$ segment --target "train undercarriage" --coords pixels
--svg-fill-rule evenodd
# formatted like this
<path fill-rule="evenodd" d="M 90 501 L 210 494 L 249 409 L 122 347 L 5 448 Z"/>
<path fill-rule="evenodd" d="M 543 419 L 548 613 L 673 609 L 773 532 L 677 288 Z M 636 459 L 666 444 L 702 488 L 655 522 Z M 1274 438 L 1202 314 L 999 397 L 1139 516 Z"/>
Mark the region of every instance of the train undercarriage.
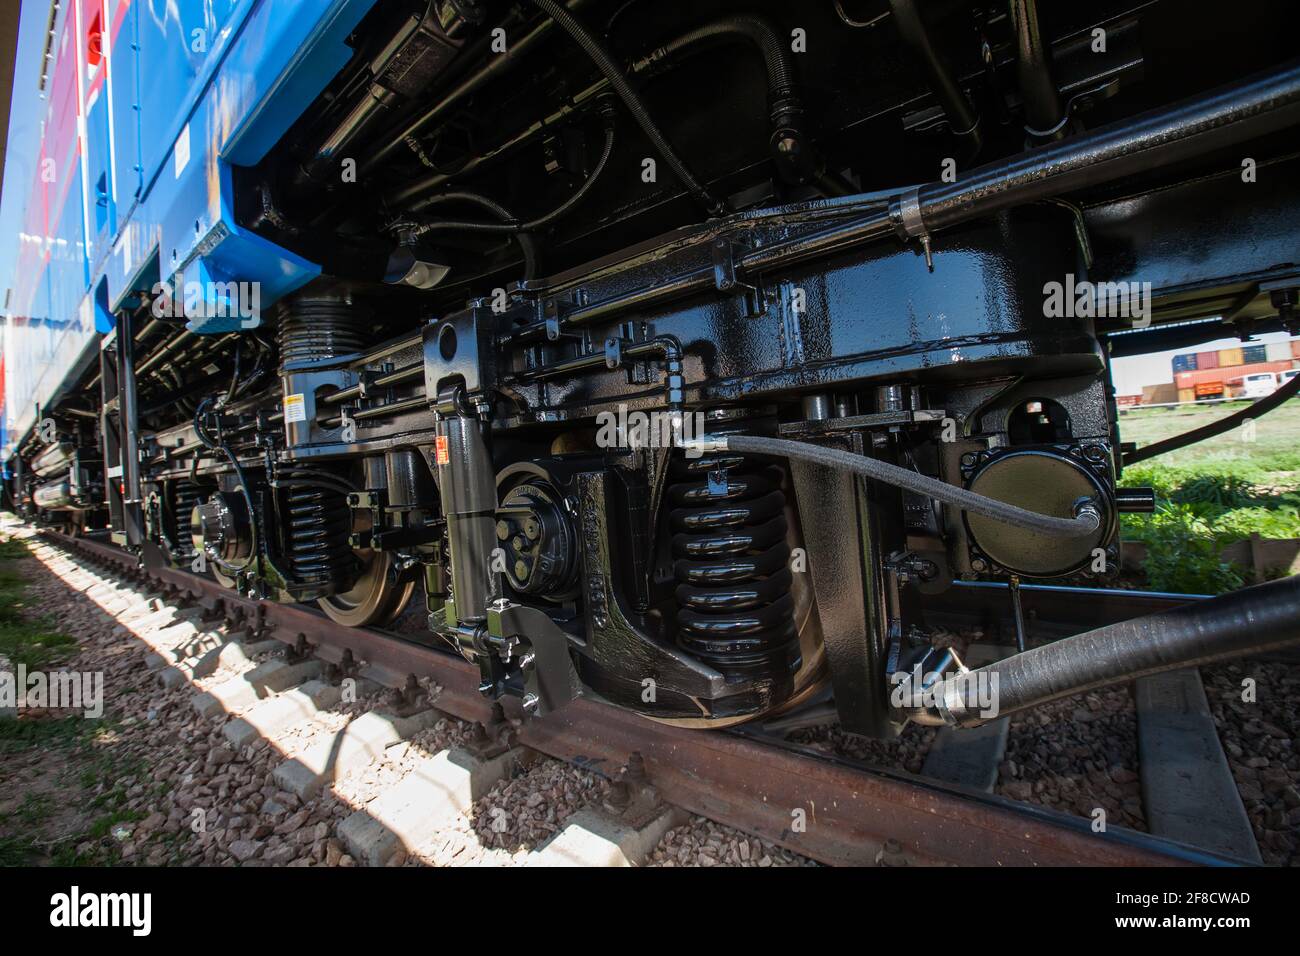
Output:
<path fill-rule="evenodd" d="M 22 446 L 10 491 L 25 515 L 80 533 L 105 533 L 149 564 L 191 569 L 251 598 L 316 605 L 339 624 L 386 628 L 423 599 L 427 640 L 478 663 L 483 692 L 542 715 L 584 695 L 680 726 L 726 727 L 830 695 L 846 731 L 890 737 L 908 720 L 975 724 L 974 697 L 899 702 L 893 674 L 975 677 L 929 625 L 956 581 L 1039 582 L 1105 586 L 1119 571 L 1119 514 L 1152 511 L 1151 492 L 1121 485 L 1124 466 L 1150 454 L 1123 441 L 1109 369 L 1115 357 L 1280 329 L 1299 334 L 1300 75 L 1277 4 L 1248 4 L 1210 45 L 1203 33 L 1216 4 L 887 2 L 649 4 L 384 0 L 351 35 L 354 58 L 259 165 L 234 170 L 239 225 L 324 267 L 321 276 L 261 310 L 237 281 L 187 294 L 180 276 L 139 291 L 85 373 Z M 1202 612 L 1099 641 L 1034 648 L 1001 712 L 1107 680 L 1278 643 L 1297 633 L 1294 578 L 1208 602 Z"/>

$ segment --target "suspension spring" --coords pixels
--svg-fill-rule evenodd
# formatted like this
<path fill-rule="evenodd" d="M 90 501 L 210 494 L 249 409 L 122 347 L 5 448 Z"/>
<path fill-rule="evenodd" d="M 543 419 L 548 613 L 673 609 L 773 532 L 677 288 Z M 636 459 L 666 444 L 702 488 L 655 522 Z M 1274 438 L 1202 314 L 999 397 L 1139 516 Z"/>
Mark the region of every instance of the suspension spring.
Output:
<path fill-rule="evenodd" d="M 343 296 L 320 295 L 316 296 L 302 296 L 294 298 L 280 320 L 277 335 L 282 370 L 285 363 L 326 359 L 361 351 L 363 347 L 363 315 Z"/>
<path fill-rule="evenodd" d="M 782 468 L 731 452 L 693 459 L 675 457 L 668 495 L 675 507 L 670 513 L 676 586 L 678 645 L 730 677 L 784 679 L 798 667 L 799 655 L 794 618 Z M 710 422 L 709 434 L 754 433 L 755 422 L 735 418 Z"/>
<path fill-rule="evenodd" d="M 354 562 L 349 542 L 350 525 L 349 512 L 343 492 L 336 489 L 294 481 L 284 492 L 286 523 L 286 552 L 290 571 L 296 585 L 325 589 L 340 585 L 348 574 Z"/>

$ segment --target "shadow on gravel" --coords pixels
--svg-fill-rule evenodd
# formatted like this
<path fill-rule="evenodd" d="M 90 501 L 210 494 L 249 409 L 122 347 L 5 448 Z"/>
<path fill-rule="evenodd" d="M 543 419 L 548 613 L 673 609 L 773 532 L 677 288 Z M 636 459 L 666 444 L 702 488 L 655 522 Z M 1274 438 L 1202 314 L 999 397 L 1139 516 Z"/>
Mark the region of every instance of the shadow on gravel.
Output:
<path fill-rule="evenodd" d="M 29 541 L 35 560 L 19 559 L 32 605 L 44 609 L 78 644 L 65 666 L 78 671 L 103 673 L 104 715 L 99 720 L 20 708 L 18 717 L 0 717 L 0 864 L 155 865 L 356 865 L 336 830 L 341 822 L 402 777 L 405 767 L 465 738 L 471 727 L 445 716 L 410 740 L 386 749 L 371 764 L 324 781 L 320 791 L 303 799 L 281 788 L 272 776 L 277 766 L 328 740 L 331 767 L 342 750 L 350 724 L 388 703 L 391 692 L 384 689 L 301 722 L 274 741 L 262 737 L 235 752 L 221 732 L 231 715 L 205 719 L 193 711 L 195 691 L 233 675 L 221 672 L 165 690 L 144 663 L 155 627 L 142 627 L 140 609 L 124 623 L 120 597 L 112 592 L 90 595 L 100 571 L 37 538 Z M 397 850 L 388 865 L 407 863 L 414 847 Z"/>

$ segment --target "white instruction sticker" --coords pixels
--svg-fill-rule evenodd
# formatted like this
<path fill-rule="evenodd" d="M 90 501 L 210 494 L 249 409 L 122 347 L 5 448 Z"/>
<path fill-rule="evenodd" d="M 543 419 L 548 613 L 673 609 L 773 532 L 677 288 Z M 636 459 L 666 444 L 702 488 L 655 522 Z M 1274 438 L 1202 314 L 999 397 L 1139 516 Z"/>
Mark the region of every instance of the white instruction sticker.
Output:
<path fill-rule="evenodd" d="M 188 122 L 183 128 L 176 141 L 174 151 L 174 176 L 178 179 L 190 160 L 190 128 Z"/>
<path fill-rule="evenodd" d="M 306 420 L 304 395 L 300 393 L 286 395 L 283 400 L 284 420 L 287 423 L 302 422 Z"/>

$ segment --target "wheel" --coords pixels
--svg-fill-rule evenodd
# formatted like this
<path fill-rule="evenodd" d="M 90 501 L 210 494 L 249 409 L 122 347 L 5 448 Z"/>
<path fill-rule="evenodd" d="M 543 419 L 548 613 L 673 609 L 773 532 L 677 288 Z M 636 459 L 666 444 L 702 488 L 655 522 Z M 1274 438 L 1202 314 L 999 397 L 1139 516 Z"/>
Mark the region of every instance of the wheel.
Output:
<path fill-rule="evenodd" d="M 390 572 L 394 558 L 391 552 L 353 551 L 362 564 L 363 570 L 354 587 L 348 591 L 319 599 L 318 603 L 327 616 L 339 624 L 352 627 L 381 626 L 389 624 L 402 614 L 414 590 L 416 582 L 412 580 L 398 584 L 394 584 Z"/>

